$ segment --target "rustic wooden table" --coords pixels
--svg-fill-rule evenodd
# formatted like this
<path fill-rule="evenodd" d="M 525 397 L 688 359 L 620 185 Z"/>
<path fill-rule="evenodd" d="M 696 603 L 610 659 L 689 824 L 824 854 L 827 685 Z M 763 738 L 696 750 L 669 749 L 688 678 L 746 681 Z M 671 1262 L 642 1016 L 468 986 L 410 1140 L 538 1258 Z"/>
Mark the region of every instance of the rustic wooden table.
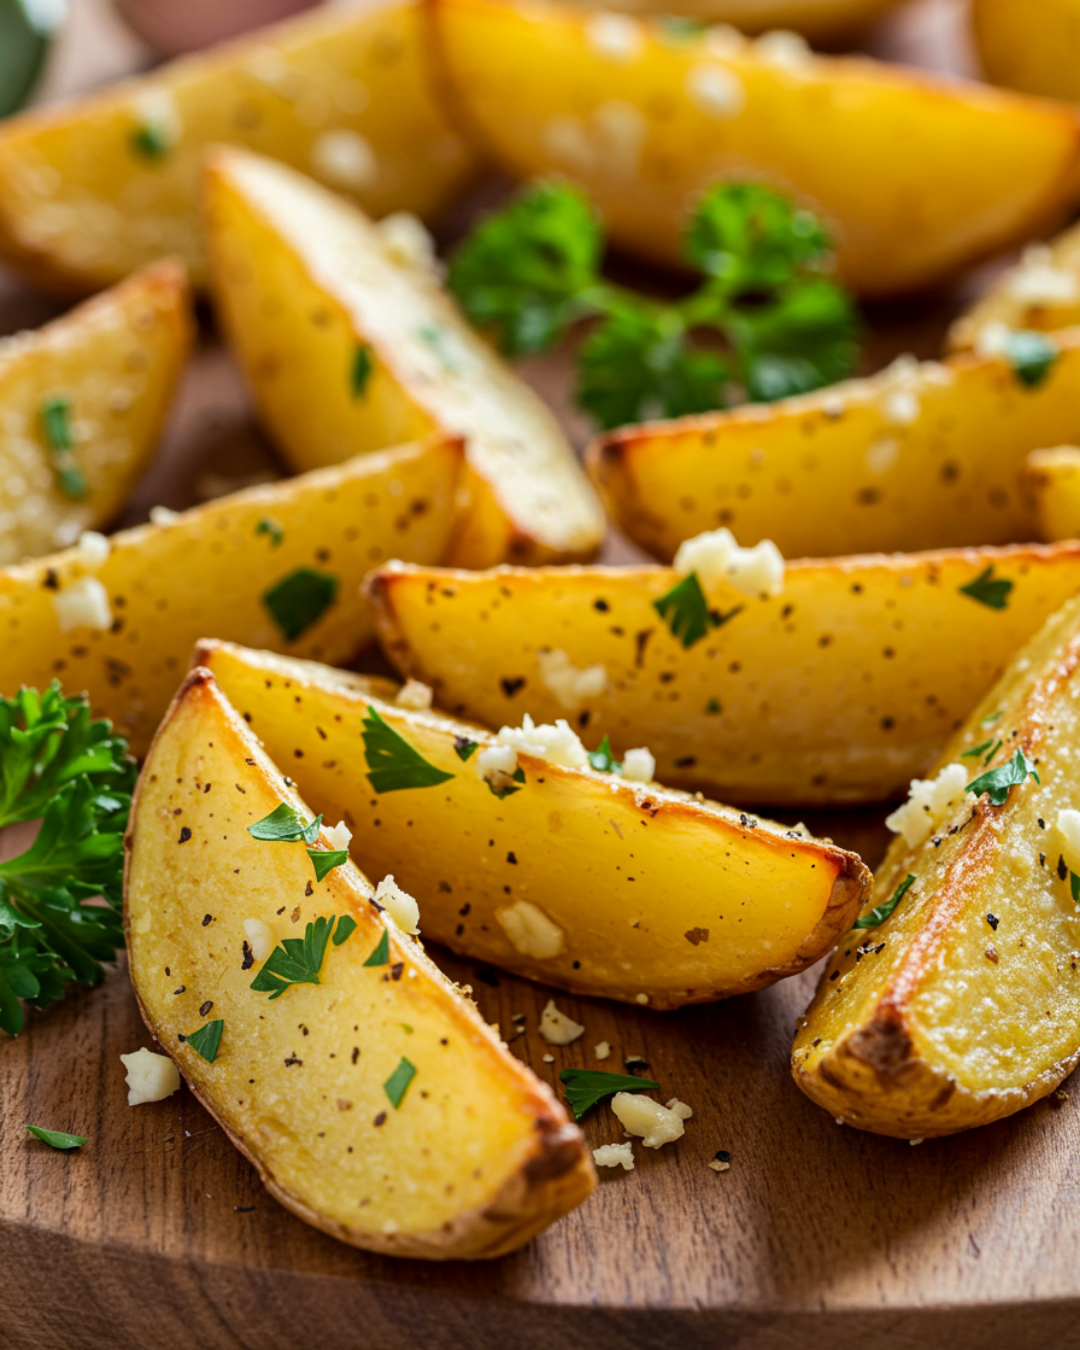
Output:
<path fill-rule="evenodd" d="M 161 1103 L 128 1109 L 119 1054 L 149 1044 L 122 967 L 99 990 L 79 993 L 31 1022 L 24 1037 L 0 1042 L 0 1345 L 5 1350 L 125 1350 L 375 1346 L 484 1347 L 502 1344 L 611 1350 L 730 1346 L 745 1350 L 899 1350 L 1080 1345 L 1080 1103 L 1052 1099 L 994 1127 L 916 1147 L 841 1128 L 797 1091 L 786 1068 L 792 1031 L 814 984 L 810 974 L 753 996 L 667 1015 L 559 995 L 558 1004 L 586 1026 L 586 1035 L 545 1065 L 536 1026 L 549 991 L 436 952 L 454 978 L 472 984 L 484 1015 L 506 1027 L 522 1012 L 528 1029 L 511 1047 L 551 1083 L 563 1067 L 592 1065 L 590 1046 L 607 1038 L 620 1056 L 642 1054 L 666 1089 L 695 1108 L 682 1141 L 655 1154 L 639 1150 L 637 1171 L 604 1174 L 595 1197 L 524 1251 L 488 1265 L 400 1263 L 352 1250 L 303 1225 L 265 1196 L 251 1168 L 186 1090 Z M 152 473 L 132 503 L 127 518 L 140 519 L 156 501 L 179 507 L 196 500 L 208 472 L 234 477 L 278 470 L 230 361 L 207 330 Z M 76 0 L 76 19 L 54 74 L 54 90 L 86 85 L 134 66 L 142 57 L 100 0 Z M 883 52 L 953 69 L 963 68 L 962 3 L 928 0 L 897 13 L 877 42 Z M 870 364 L 907 349 L 933 355 L 958 293 L 872 314 Z M 37 324 L 55 312 L 54 303 L 0 276 L 0 332 Z M 812 821 L 874 862 L 881 849 L 880 812 Z M 527 375 L 562 412 L 579 443 L 585 429 L 569 410 L 564 362 L 535 362 Z M 27 1139 L 26 1121 L 79 1130 L 91 1139 L 79 1154 L 63 1155 Z M 618 1137 L 609 1111 L 584 1123 L 591 1145 Z M 731 1170 L 719 1175 L 706 1164 L 721 1147 L 732 1153 Z M 612 539 L 609 559 L 632 557 L 629 545 Z"/>

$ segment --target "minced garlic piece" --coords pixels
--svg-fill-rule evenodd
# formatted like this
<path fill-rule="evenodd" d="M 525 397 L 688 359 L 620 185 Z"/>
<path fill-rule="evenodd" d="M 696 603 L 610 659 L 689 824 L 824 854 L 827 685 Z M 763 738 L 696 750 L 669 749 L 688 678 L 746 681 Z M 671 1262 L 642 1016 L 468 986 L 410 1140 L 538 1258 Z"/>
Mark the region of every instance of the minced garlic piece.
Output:
<path fill-rule="evenodd" d="M 356 192 L 371 187 L 378 176 L 378 163 L 370 142 L 355 130 L 341 128 L 325 131 L 319 135 L 312 146 L 310 158 L 311 168 L 317 177 L 334 187 Z"/>
<path fill-rule="evenodd" d="M 565 651 L 554 649 L 540 652 L 537 656 L 541 679 L 563 707 L 569 709 L 576 709 L 586 700 L 600 696 L 606 690 L 608 682 L 607 672 L 603 665 L 596 664 L 580 669 L 573 665 Z"/>
<path fill-rule="evenodd" d="M 652 782 L 655 775 L 656 763 L 655 758 L 647 748 L 642 747 L 628 750 L 625 754 L 622 763 L 622 776 L 631 781 L 646 783 Z"/>
<path fill-rule="evenodd" d="M 482 781 L 486 781 L 494 790 L 500 791 L 512 785 L 512 778 L 517 768 L 517 752 L 511 745 L 496 744 L 480 751 L 474 761 L 477 775 Z"/>
<path fill-rule="evenodd" d="M 707 589 L 714 584 L 725 582 L 744 594 L 751 596 L 777 595 L 782 591 L 784 583 L 784 560 L 777 546 L 771 540 L 763 540 L 751 548 L 741 548 L 727 527 L 701 534 L 681 543 L 674 560 L 674 570 L 681 576 L 697 573 L 700 583 Z"/>
<path fill-rule="evenodd" d="M 642 1137 L 644 1147 L 657 1148 L 684 1135 L 684 1116 L 649 1097 L 638 1093 L 618 1092 L 612 1100 L 612 1109 L 628 1134 Z"/>
<path fill-rule="evenodd" d="M 584 29 L 588 43 L 597 54 L 613 63 L 624 64 L 632 60 L 642 48 L 644 39 L 640 24 L 633 18 L 613 12 L 600 12 L 589 17 Z"/>
<path fill-rule="evenodd" d="M 691 1118 L 693 1114 L 692 1108 L 675 1097 L 666 1103 L 666 1108 L 684 1120 Z"/>
<path fill-rule="evenodd" d="M 1005 289 L 1013 300 L 1023 305 L 1071 304 L 1080 298 L 1080 280 L 1073 271 L 1055 266 L 1052 252 L 1047 246 L 1035 244 L 1026 249 L 1019 265 L 1005 280 Z"/>
<path fill-rule="evenodd" d="M 52 602 L 60 630 L 65 633 L 83 627 L 98 631 L 106 631 L 111 627 L 113 620 L 108 594 L 104 586 L 97 578 L 86 576 L 68 584 L 61 590 L 52 593 Z"/>
<path fill-rule="evenodd" d="M 1013 331 L 1004 322 L 995 320 L 984 324 L 975 335 L 973 347 L 977 355 L 984 358 L 1002 357 L 1007 355 Z"/>
<path fill-rule="evenodd" d="M 264 921 L 259 919 L 245 919 L 243 925 L 245 934 L 249 944 L 254 960 L 261 962 L 267 960 L 277 944 L 277 937 L 272 927 Z"/>
<path fill-rule="evenodd" d="M 167 527 L 174 524 L 181 519 L 181 513 L 163 505 L 156 505 L 151 508 L 149 515 L 150 522 L 157 527 Z"/>
<path fill-rule="evenodd" d="M 513 905 L 495 910 L 495 917 L 513 946 L 519 953 L 541 960 L 553 958 L 563 950 L 565 943 L 565 933 L 543 911 L 529 901 L 519 900 Z"/>
<path fill-rule="evenodd" d="M 1069 871 L 1080 875 L 1080 810 L 1066 808 L 1059 811 L 1056 820 L 1056 830 L 1060 855 Z"/>
<path fill-rule="evenodd" d="M 627 1171 L 634 1170 L 635 1165 L 633 1157 L 632 1145 L 629 1141 L 621 1144 L 613 1143 L 601 1146 L 593 1150 L 594 1163 L 598 1166 L 605 1167 L 613 1167 L 621 1165 Z"/>
<path fill-rule="evenodd" d="M 932 780 L 915 779 L 911 781 L 908 800 L 886 818 L 886 826 L 895 833 L 901 834 L 909 847 L 914 848 L 928 838 L 935 828 L 954 813 L 965 795 L 970 772 L 963 764 L 955 763 L 947 766 Z"/>
<path fill-rule="evenodd" d="M 177 1067 L 169 1057 L 141 1048 L 135 1052 L 121 1055 L 120 1058 L 125 1067 L 128 1090 L 128 1102 L 130 1106 L 163 1100 L 178 1090 L 181 1084 L 180 1076 Z"/>
<path fill-rule="evenodd" d="M 597 1060 L 603 1061 L 610 1057 L 612 1050 L 610 1043 L 605 1040 L 597 1044 L 594 1048 L 594 1054 Z"/>
<path fill-rule="evenodd" d="M 333 850 L 348 850 L 353 833 L 343 821 L 332 827 L 323 826 L 323 833 Z"/>
<path fill-rule="evenodd" d="M 553 1000 L 549 1000 L 541 1016 L 539 1027 L 540 1035 L 550 1044 L 563 1046 L 569 1044 L 580 1037 L 584 1032 L 585 1028 L 557 1008 Z"/>
<path fill-rule="evenodd" d="M 436 253 L 433 238 L 419 218 L 411 212 L 393 212 L 376 223 L 376 228 L 381 238 L 383 251 L 393 262 L 418 272 L 425 273 L 441 278 L 443 270 Z"/>
<path fill-rule="evenodd" d="M 498 733 L 497 740 L 500 745 L 512 747 L 515 752 L 523 753 L 546 760 L 555 765 L 568 768 L 580 768 L 588 765 L 588 755 L 580 739 L 564 719 L 558 719 L 555 724 L 535 725 L 527 712 L 519 728 L 503 726 Z"/>
<path fill-rule="evenodd" d="M 753 45 L 755 56 L 771 65 L 793 72 L 806 65 L 812 59 L 812 51 L 805 39 L 800 34 L 787 30 L 774 30 L 763 34 L 756 39 Z"/>
<path fill-rule="evenodd" d="M 410 678 L 395 696 L 395 705 L 409 710 L 424 711 L 430 709 L 433 703 L 433 689 L 420 681 Z"/>
<path fill-rule="evenodd" d="M 379 884 L 376 890 L 375 899 L 386 911 L 397 926 L 405 933 L 415 936 L 419 931 L 419 908 L 416 900 L 397 885 L 392 874 L 388 874 Z"/>
<path fill-rule="evenodd" d="M 720 65 L 711 64 L 693 67 L 688 73 L 685 82 L 686 92 L 692 102 L 707 115 L 718 118 L 731 118 L 737 116 L 744 108 L 746 101 L 745 90 L 741 80 L 731 71 Z"/>
<path fill-rule="evenodd" d="M 103 564 L 108 559 L 111 549 L 110 542 L 106 536 L 96 531 L 83 531 L 80 536 L 77 545 L 78 560 L 86 569 L 95 570 Z"/>

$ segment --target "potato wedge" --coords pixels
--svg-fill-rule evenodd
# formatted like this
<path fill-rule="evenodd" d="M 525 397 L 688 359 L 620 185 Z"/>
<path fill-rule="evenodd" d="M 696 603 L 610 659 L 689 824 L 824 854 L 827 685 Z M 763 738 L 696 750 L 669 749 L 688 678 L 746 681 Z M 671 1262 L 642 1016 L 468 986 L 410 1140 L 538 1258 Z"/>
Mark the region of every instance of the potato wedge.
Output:
<path fill-rule="evenodd" d="M 725 584 L 708 590 L 708 605 L 724 622 L 686 649 L 653 608 L 678 579 L 665 568 L 497 569 L 482 574 L 391 564 L 374 573 L 367 584 L 384 650 L 398 670 L 433 687 L 437 705 L 490 726 L 520 725 L 524 712 L 545 723 L 566 716 L 592 748 L 608 733 L 617 756 L 642 744 L 653 752 L 660 781 L 703 789 L 735 803 L 807 806 L 885 800 L 906 792 L 909 780 L 933 764 L 941 746 L 1040 623 L 1080 587 L 1080 543 L 802 562 L 789 565 L 781 595 L 751 599 Z M 607 686 L 601 694 L 569 703 L 558 695 L 567 682 L 551 678 L 552 660 L 574 672 L 601 665 Z"/>
<path fill-rule="evenodd" d="M 178 264 L 160 261 L 41 329 L 0 340 L 0 566 L 73 544 L 82 531 L 107 524 L 118 514 L 153 453 L 191 346 L 192 326 L 185 274 Z"/>
<path fill-rule="evenodd" d="M 895 4 L 897 0 L 679 0 L 678 13 L 682 19 L 696 19 L 716 24 L 731 24 L 744 33 L 756 34 L 775 29 L 794 31 L 814 40 L 828 42 L 853 36 Z M 668 15 L 664 0 L 620 0 L 619 12 L 643 16 Z M 589 9 L 607 9 L 608 5 L 590 0 L 575 0 Z"/>
<path fill-rule="evenodd" d="M 1080 600 L 1074 598 L 1049 620 L 978 706 L 944 752 L 937 767 L 964 764 L 969 780 L 1024 753 L 1039 779 L 1020 773 L 1001 805 L 988 794 L 965 794 L 934 823 L 931 835 L 914 849 L 899 835 L 877 875 L 873 900 L 880 907 L 911 877 L 899 904 L 880 926 L 852 932 L 831 959 L 795 1040 L 792 1063 L 796 1082 L 810 1097 L 849 1125 L 905 1139 L 949 1134 L 1009 1115 L 1052 1091 L 1080 1060 L 1080 912 L 1070 893 L 1068 870 L 1059 875 L 1058 811 L 1080 804 L 1075 764 L 1080 742 Z"/>
<path fill-rule="evenodd" d="M 317 882 L 304 843 L 259 842 L 247 830 L 285 802 L 309 821 L 311 814 L 205 671 L 196 670 L 186 680 L 152 744 L 132 807 L 125 882 L 125 923 L 132 981 L 146 1024 L 238 1148 L 252 1161 L 271 1194 L 302 1219 L 353 1245 L 401 1256 L 446 1259 L 493 1257 L 515 1249 L 587 1197 L 596 1177 L 581 1135 L 550 1091 L 512 1054 L 425 954 L 374 902 L 369 880 L 347 860 Z M 315 980 L 286 984 L 268 995 L 252 985 L 273 963 L 256 952 L 259 938 L 272 946 L 331 916 L 332 945 L 308 963 Z M 219 1045 L 209 1061 L 190 1038 L 210 1021 L 221 1022 Z"/>
<path fill-rule="evenodd" d="M 383 234 L 354 207 L 280 164 L 238 151 L 224 151 L 209 159 L 205 180 L 206 213 L 214 286 L 233 348 L 245 367 L 261 415 L 291 463 L 300 470 L 337 462 L 347 456 L 436 430 L 465 434 L 472 491 L 452 560 L 463 567 L 489 566 L 507 559 L 528 563 L 589 558 L 604 537 L 604 519 L 599 503 L 553 414 L 467 324 L 429 269 L 398 260 Z"/>
<path fill-rule="evenodd" d="M 210 633 L 337 662 L 348 660 L 373 637 L 373 623 L 358 586 L 367 569 L 380 561 L 406 554 L 430 563 L 443 557 L 453 531 L 455 493 L 461 460 L 460 442 L 434 439 L 428 443 L 355 459 L 344 465 L 234 494 L 178 515 L 172 523 L 144 525 L 112 536 L 109 556 L 95 568 L 75 549 L 0 571 L 0 690 L 11 696 L 22 684 L 43 687 L 55 677 L 69 690 L 88 690 L 95 715 L 109 716 L 128 738 L 135 754 L 143 754 L 183 675 L 193 642 Z"/>
<path fill-rule="evenodd" d="M 972 0 L 972 26 L 979 58 L 987 78 L 994 83 L 1029 93 L 1072 102 L 1080 101 L 1080 3 L 1076 0 L 1040 0 L 1037 11 L 1030 10 L 1012 0 Z"/>
<path fill-rule="evenodd" d="M 977 348 L 980 335 L 990 325 L 1002 324 L 1013 330 L 1053 331 L 1080 324 L 1080 226 L 1074 226 L 1046 244 L 1029 245 L 1020 262 L 1003 272 L 981 298 L 959 317 L 949 330 L 948 345 L 954 351 Z"/>
<path fill-rule="evenodd" d="M 1062 219 L 1080 189 L 1080 121 L 1071 110 L 972 84 L 961 84 L 860 58 L 817 58 L 785 37 L 743 43 L 728 31 L 688 33 L 685 25 L 618 22 L 542 0 L 432 0 L 438 44 L 451 95 L 474 137 L 503 169 L 521 178 L 560 172 L 586 188 L 601 210 L 616 243 L 668 265 L 681 259 L 679 241 L 692 202 L 711 182 L 727 179 L 765 179 L 819 211 L 835 232 L 841 275 L 863 295 L 887 295 L 927 286 Z"/>
<path fill-rule="evenodd" d="M 371 682 L 311 663 L 215 642 L 198 644 L 192 662 L 207 668 L 275 761 L 288 764 L 306 801 L 330 821 L 344 820 L 354 832 L 353 852 L 376 877 L 389 872 L 419 902 L 424 935 L 466 955 L 567 990 L 667 1009 L 762 988 L 817 961 L 850 925 L 869 892 L 870 875 L 857 856 L 780 827 L 652 783 L 635 783 L 590 767 L 568 768 L 519 752 L 525 786 L 500 800 L 476 770 L 476 756 L 497 742 L 491 731 L 432 712 L 414 710 L 374 694 Z M 368 775 L 379 763 L 366 753 L 371 710 L 445 779 L 438 785 L 380 791 Z"/>
<path fill-rule="evenodd" d="M 197 284 L 206 278 L 197 210 L 199 168 L 204 149 L 218 142 L 245 145 L 302 168 L 359 200 L 376 216 L 403 209 L 431 217 L 449 203 L 474 170 L 474 157 L 448 125 L 430 89 L 425 66 L 426 25 L 420 0 L 393 0 L 375 9 L 330 7 L 191 57 L 59 108 L 29 112 L 0 127 L 0 255 L 42 285 L 63 292 L 86 292 L 107 285 L 148 261 L 168 253 L 185 259 Z"/>
<path fill-rule="evenodd" d="M 888 551 L 1005 543 L 1036 538 L 1034 505 L 1025 486 L 1024 465 L 1030 450 L 1080 439 L 1080 327 L 1053 336 L 1056 358 L 1028 385 L 1005 356 L 959 355 L 943 363 L 900 360 L 878 375 L 765 406 L 756 405 L 617 431 L 596 439 L 588 454 L 589 468 L 618 527 L 663 561 L 671 560 L 683 539 L 726 525 L 745 546 L 770 537 L 786 557 L 824 557 L 877 549 Z"/>
<path fill-rule="evenodd" d="M 1026 481 L 1035 503 L 1039 539 L 1050 542 L 1080 538 L 1080 447 L 1069 445 L 1031 452 L 1026 462 Z"/>

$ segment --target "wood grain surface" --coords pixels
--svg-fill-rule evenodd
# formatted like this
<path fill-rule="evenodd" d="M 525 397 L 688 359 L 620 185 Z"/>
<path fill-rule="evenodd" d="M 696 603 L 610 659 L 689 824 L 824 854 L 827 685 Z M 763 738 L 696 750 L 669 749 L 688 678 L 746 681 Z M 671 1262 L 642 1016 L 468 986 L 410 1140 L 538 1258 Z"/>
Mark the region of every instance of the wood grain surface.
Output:
<path fill-rule="evenodd" d="M 18 1040 L 0 1039 L 0 1347 L 4 1350 L 127 1350 L 310 1347 L 532 1347 L 779 1350 L 1080 1346 L 1080 1099 L 1051 1099 L 993 1127 L 916 1147 L 839 1127 L 797 1091 L 787 1069 L 792 1031 L 814 985 L 813 973 L 752 996 L 668 1015 L 557 994 L 558 1006 L 586 1025 L 585 1037 L 567 1048 L 550 1048 L 536 1032 L 549 991 L 434 950 L 451 977 L 472 985 L 483 1014 L 506 1029 L 523 1012 L 527 1028 L 511 1048 L 552 1084 L 564 1066 L 596 1067 L 592 1046 L 606 1038 L 618 1057 L 642 1055 L 664 1090 L 695 1109 L 682 1140 L 656 1152 L 638 1148 L 635 1172 L 603 1171 L 596 1195 L 524 1251 L 490 1264 L 421 1265 L 358 1253 L 308 1228 L 265 1195 L 250 1167 L 185 1089 L 163 1103 L 128 1108 L 119 1054 L 149 1045 L 122 966 L 96 991 L 80 991 L 30 1023 Z M 154 469 L 131 503 L 127 520 L 142 519 L 156 501 L 182 508 L 208 488 L 206 476 L 280 472 L 255 426 L 231 362 L 207 330 Z M 75 21 L 53 87 L 94 83 L 142 59 L 100 0 L 77 0 Z M 955 37 L 960 8 L 953 0 L 927 0 L 898 13 L 876 45 L 892 55 L 957 69 L 967 60 Z M 872 367 L 903 349 L 933 355 L 959 293 L 872 314 L 868 362 Z M 875 862 L 883 845 L 879 811 L 807 822 Z M 55 312 L 53 303 L 0 276 L 0 332 L 39 323 Z M 530 364 L 526 373 L 562 413 L 579 443 L 585 428 L 569 411 L 565 361 Z M 27 1121 L 90 1136 L 80 1153 L 57 1154 L 25 1134 Z M 592 1146 L 622 1137 L 606 1106 L 583 1123 Z M 719 1148 L 731 1151 L 731 1170 L 718 1174 L 706 1165 Z M 630 546 L 613 539 L 609 560 L 633 557 Z M 457 229 L 485 198 L 483 193 L 460 211 Z"/>

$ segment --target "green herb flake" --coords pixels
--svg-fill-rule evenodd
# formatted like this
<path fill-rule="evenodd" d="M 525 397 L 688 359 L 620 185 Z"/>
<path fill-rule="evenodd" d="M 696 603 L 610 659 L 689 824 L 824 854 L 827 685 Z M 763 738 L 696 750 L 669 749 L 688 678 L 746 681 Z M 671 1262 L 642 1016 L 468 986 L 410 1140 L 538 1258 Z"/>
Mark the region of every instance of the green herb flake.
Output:
<path fill-rule="evenodd" d="M 592 768 L 601 772 L 622 773 L 622 764 L 615 759 L 612 752 L 609 736 L 605 734 L 597 750 L 588 753 L 588 758 Z"/>
<path fill-rule="evenodd" d="M 960 758 L 981 758 L 988 749 L 994 744 L 993 739 L 991 739 L 960 753 Z"/>
<path fill-rule="evenodd" d="M 416 336 L 431 350 L 446 373 L 452 375 L 462 374 L 462 367 L 457 355 L 451 348 L 450 340 L 451 336 L 446 330 L 437 325 L 430 324 L 422 326 L 416 330 Z"/>
<path fill-rule="evenodd" d="M 715 715 L 721 713 L 722 709 L 722 705 L 718 699 L 714 697 L 709 699 L 705 707 L 704 712 L 709 715 Z"/>
<path fill-rule="evenodd" d="M 459 759 L 464 762 L 467 762 L 479 747 L 479 743 L 471 740 L 463 736 L 455 736 L 454 741 L 454 750 Z"/>
<path fill-rule="evenodd" d="M 272 547 L 277 549 L 284 541 L 285 535 L 281 526 L 272 517 L 263 517 L 258 522 L 255 529 L 256 536 L 268 536 Z"/>
<path fill-rule="evenodd" d="M 355 350 L 350 369 L 350 384 L 351 394 L 354 399 L 362 397 L 365 393 L 374 369 L 374 363 L 371 353 L 371 348 L 365 343 L 360 343 Z"/>
<path fill-rule="evenodd" d="M 349 857 L 348 850 L 326 850 L 309 848 L 307 851 L 313 865 L 316 881 L 321 882 L 329 872 L 345 863 Z"/>
<path fill-rule="evenodd" d="M 73 501 L 84 501 L 88 494 L 88 485 L 82 470 L 75 466 L 54 465 L 54 474 L 57 484 L 64 496 Z"/>
<path fill-rule="evenodd" d="M 585 1113 L 604 1099 L 619 1092 L 636 1092 L 660 1089 L 660 1084 L 650 1079 L 634 1076 L 601 1071 L 570 1068 L 563 1070 L 560 1075 L 567 1101 L 573 1112 L 575 1120 L 580 1120 Z"/>
<path fill-rule="evenodd" d="M 357 927 L 356 921 L 350 916 L 342 916 L 338 922 L 332 938 L 333 945 L 336 947 L 341 945 L 350 937 Z"/>
<path fill-rule="evenodd" d="M 974 580 L 959 588 L 960 593 L 994 610 L 1001 611 L 1007 609 L 1008 599 L 1015 583 L 1011 579 L 994 577 L 994 565 L 990 564 Z"/>
<path fill-rule="evenodd" d="M 1035 388 L 1045 381 L 1058 358 L 1059 352 L 1053 341 L 1045 333 L 1025 330 L 1009 333 L 1006 353 L 1018 381 L 1027 388 Z"/>
<path fill-rule="evenodd" d="M 283 802 L 269 814 L 249 827 L 248 832 L 254 839 L 265 842 L 303 842 L 310 846 L 317 842 L 323 818 L 321 814 L 310 822 L 305 822 L 302 816 L 289 803 Z"/>
<path fill-rule="evenodd" d="M 365 967 L 376 967 L 389 964 L 389 932 L 384 929 L 378 943 L 370 955 L 363 963 Z"/>
<path fill-rule="evenodd" d="M 417 1072 L 416 1068 L 407 1058 L 403 1056 L 395 1070 L 383 1085 L 385 1093 L 395 1109 L 399 1109 L 406 1092 Z"/>
<path fill-rule="evenodd" d="M 1005 804 L 1011 788 L 1023 784 L 1029 776 L 1040 784 L 1040 779 L 1033 762 L 1028 759 L 1023 749 L 1018 749 L 1013 757 L 1004 764 L 979 776 L 967 785 L 966 791 L 977 796 L 987 793 L 993 806 L 999 807 Z"/>
<path fill-rule="evenodd" d="M 440 770 L 426 760 L 392 727 L 379 714 L 372 705 L 368 705 L 368 716 L 364 719 L 362 736 L 368 770 L 367 777 L 373 790 L 378 794 L 394 791 L 432 787 L 453 779 L 453 775 Z"/>
<path fill-rule="evenodd" d="M 498 786 L 489 778 L 484 778 L 489 790 L 496 798 L 501 800 L 521 790 L 521 787 L 525 785 L 527 779 L 522 768 L 518 767 L 509 781 Z"/>
<path fill-rule="evenodd" d="M 1070 890 L 1071 896 L 1074 903 L 1080 904 L 1080 875 L 1070 870 L 1069 869 Z"/>
<path fill-rule="evenodd" d="M 278 998 L 293 984 L 305 983 L 320 984 L 319 973 L 336 916 L 320 917 L 306 925 L 304 938 L 283 939 L 271 953 L 250 986 L 252 990 L 269 993 L 272 1000 Z"/>
<path fill-rule="evenodd" d="M 195 1051 L 207 1062 L 213 1064 L 216 1059 L 222 1036 L 224 1025 L 224 1018 L 211 1021 L 186 1037 L 186 1044 Z"/>
<path fill-rule="evenodd" d="M 916 877 L 912 874 L 908 874 L 904 880 L 897 887 L 889 900 L 873 909 L 867 914 L 860 917 L 853 925 L 853 929 L 867 929 L 877 927 L 890 917 L 914 882 Z"/>
<path fill-rule="evenodd" d="M 1003 710 L 999 710 L 991 714 L 981 720 L 980 725 L 984 728 L 988 728 L 1000 720 L 1003 715 Z"/>
<path fill-rule="evenodd" d="M 165 158 L 172 148 L 172 140 L 166 128 L 160 121 L 145 121 L 133 130 L 130 139 L 132 149 L 141 157 L 150 161 L 159 161 Z"/>
<path fill-rule="evenodd" d="M 689 648 L 705 637 L 710 630 L 721 626 L 743 611 L 744 605 L 737 606 L 726 614 L 710 609 L 696 572 L 691 572 L 664 595 L 652 603 L 653 607 L 665 621 L 674 637 L 681 641 L 684 648 Z"/>
<path fill-rule="evenodd" d="M 28 1124 L 26 1128 L 34 1136 L 55 1150 L 66 1151 L 79 1148 L 86 1144 L 88 1138 L 73 1134 Z"/>
<path fill-rule="evenodd" d="M 680 45 L 693 41 L 705 33 L 709 27 L 708 20 L 674 15 L 665 15 L 657 18 L 657 25 L 661 35 L 673 44 Z"/>
<path fill-rule="evenodd" d="M 45 399 L 40 406 L 40 418 L 44 437 L 49 450 L 55 453 L 72 451 L 76 447 L 71 424 L 71 401 L 64 395 L 55 395 Z"/>
<path fill-rule="evenodd" d="M 288 642 L 293 642 L 314 625 L 336 601 L 339 589 L 339 579 L 334 575 L 311 568 L 301 567 L 284 577 L 262 595 L 262 603 Z"/>

